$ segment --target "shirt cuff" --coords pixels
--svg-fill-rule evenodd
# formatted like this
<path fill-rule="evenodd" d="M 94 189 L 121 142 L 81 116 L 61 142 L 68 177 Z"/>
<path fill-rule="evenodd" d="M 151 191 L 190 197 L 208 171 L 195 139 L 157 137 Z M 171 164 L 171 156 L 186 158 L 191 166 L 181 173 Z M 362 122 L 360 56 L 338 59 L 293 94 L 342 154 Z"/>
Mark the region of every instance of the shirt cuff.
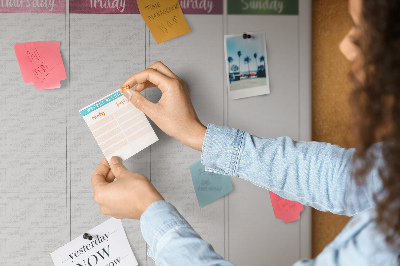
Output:
<path fill-rule="evenodd" d="M 186 220 L 182 217 L 173 205 L 165 201 L 161 200 L 152 203 L 145 211 L 141 216 L 140 221 L 141 231 L 143 236 L 145 240 L 149 246 L 148 254 L 154 261 L 157 256 L 157 245 L 162 237 L 168 232 L 175 230 L 182 227 L 190 227 Z"/>
<path fill-rule="evenodd" d="M 226 127 L 209 124 L 206 133 L 203 144 L 202 150 L 201 161 L 204 166 L 206 171 L 232 176 L 236 176 L 237 169 L 239 164 L 240 157 L 244 144 L 244 136 L 245 132 L 240 130 Z"/>

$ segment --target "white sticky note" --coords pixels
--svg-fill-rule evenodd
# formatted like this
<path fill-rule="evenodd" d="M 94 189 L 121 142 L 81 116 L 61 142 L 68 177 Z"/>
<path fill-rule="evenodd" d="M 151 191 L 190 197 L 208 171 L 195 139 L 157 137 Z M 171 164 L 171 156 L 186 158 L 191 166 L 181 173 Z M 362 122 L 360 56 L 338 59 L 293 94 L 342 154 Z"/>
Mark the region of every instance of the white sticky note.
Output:
<path fill-rule="evenodd" d="M 138 265 L 137 261 L 128 242 L 121 220 L 112 218 L 85 233 L 89 234 L 93 237 L 92 240 L 84 239 L 83 234 L 52 253 L 51 254 L 55 266 L 88 266 L 92 265 L 100 266 L 125 265 L 134 266 Z"/>
<path fill-rule="evenodd" d="M 156 142 L 158 138 L 146 117 L 145 114 L 138 109 L 118 90 L 93 103 L 84 108 L 79 111 L 88 126 L 101 149 L 108 162 L 112 156 L 118 156 L 123 160 L 127 159 L 145 148 Z"/>

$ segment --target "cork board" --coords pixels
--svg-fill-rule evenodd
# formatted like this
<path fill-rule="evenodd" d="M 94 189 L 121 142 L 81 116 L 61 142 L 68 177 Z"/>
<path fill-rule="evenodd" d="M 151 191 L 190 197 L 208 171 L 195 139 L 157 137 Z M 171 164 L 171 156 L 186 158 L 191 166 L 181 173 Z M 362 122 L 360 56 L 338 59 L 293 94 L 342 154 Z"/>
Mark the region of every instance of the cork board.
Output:
<path fill-rule="evenodd" d="M 313 107 L 312 112 L 312 130 L 313 140 L 332 143 L 348 148 L 352 146 L 351 142 L 348 138 L 349 133 L 350 113 L 350 108 L 348 103 L 351 85 L 347 78 L 350 65 L 339 51 L 339 44 L 342 39 L 347 33 L 351 27 L 351 20 L 348 14 L 348 1 L 344 0 L 336 1 L 323 0 L 313 1 L 313 11 L 312 28 L 313 36 L 312 43 L 313 47 L 312 56 L 313 69 L 312 74 L 313 85 L 312 102 Z M 312 256 L 315 257 L 322 251 L 324 247 L 332 241 L 343 228 L 349 220 L 349 217 L 331 214 L 313 210 L 312 217 Z"/>

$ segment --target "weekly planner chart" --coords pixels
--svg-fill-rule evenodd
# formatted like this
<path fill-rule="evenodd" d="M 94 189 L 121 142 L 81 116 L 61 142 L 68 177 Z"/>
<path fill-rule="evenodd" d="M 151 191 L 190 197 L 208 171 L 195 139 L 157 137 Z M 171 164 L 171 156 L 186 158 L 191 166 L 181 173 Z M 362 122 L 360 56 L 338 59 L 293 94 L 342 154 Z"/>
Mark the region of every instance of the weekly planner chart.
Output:
<path fill-rule="evenodd" d="M 140 222 L 136 220 L 112 220 L 102 214 L 93 198 L 91 179 L 94 170 L 103 158 L 121 157 L 128 169 L 147 177 L 168 202 L 172 203 L 204 240 L 210 243 L 218 254 L 237 265 L 259 265 L 267 262 L 273 265 L 289 265 L 310 254 L 310 211 L 299 203 L 287 201 L 240 178 L 220 175 L 204 171 L 200 152 L 192 149 L 165 134 L 121 93 L 120 86 L 129 76 L 145 69 L 160 60 L 186 82 L 195 111 L 204 125 L 213 124 L 237 128 L 261 137 L 289 136 L 296 140 L 310 140 L 310 64 L 311 0 L 228 0 L 0 0 L 0 21 L 2 36 L 0 40 L 0 109 L 1 115 L 0 144 L 2 148 L 0 200 L 0 240 L 0 261 L 7 265 L 39 264 L 48 265 L 155 265 L 147 255 L 148 246 L 142 237 Z M 152 102 L 160 101 L 161 93 L 157 88 L 150 88 L 141 93 Z"/>

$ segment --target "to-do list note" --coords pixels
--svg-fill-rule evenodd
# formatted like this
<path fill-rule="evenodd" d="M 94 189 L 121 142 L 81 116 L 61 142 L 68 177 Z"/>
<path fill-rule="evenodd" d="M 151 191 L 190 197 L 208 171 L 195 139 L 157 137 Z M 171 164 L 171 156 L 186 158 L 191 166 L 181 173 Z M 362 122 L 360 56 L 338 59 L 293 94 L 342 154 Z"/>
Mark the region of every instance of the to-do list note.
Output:
<path fill-rule="evenodd" d="M 155 133 L 145 115 L 138 109 L 118 90 L 79 111 L 92 133 L 108 162 L 112 156 L 118 156 L 123 160 L 127 159 L 150 145 L 156 142 L 158 138 Z"/>

